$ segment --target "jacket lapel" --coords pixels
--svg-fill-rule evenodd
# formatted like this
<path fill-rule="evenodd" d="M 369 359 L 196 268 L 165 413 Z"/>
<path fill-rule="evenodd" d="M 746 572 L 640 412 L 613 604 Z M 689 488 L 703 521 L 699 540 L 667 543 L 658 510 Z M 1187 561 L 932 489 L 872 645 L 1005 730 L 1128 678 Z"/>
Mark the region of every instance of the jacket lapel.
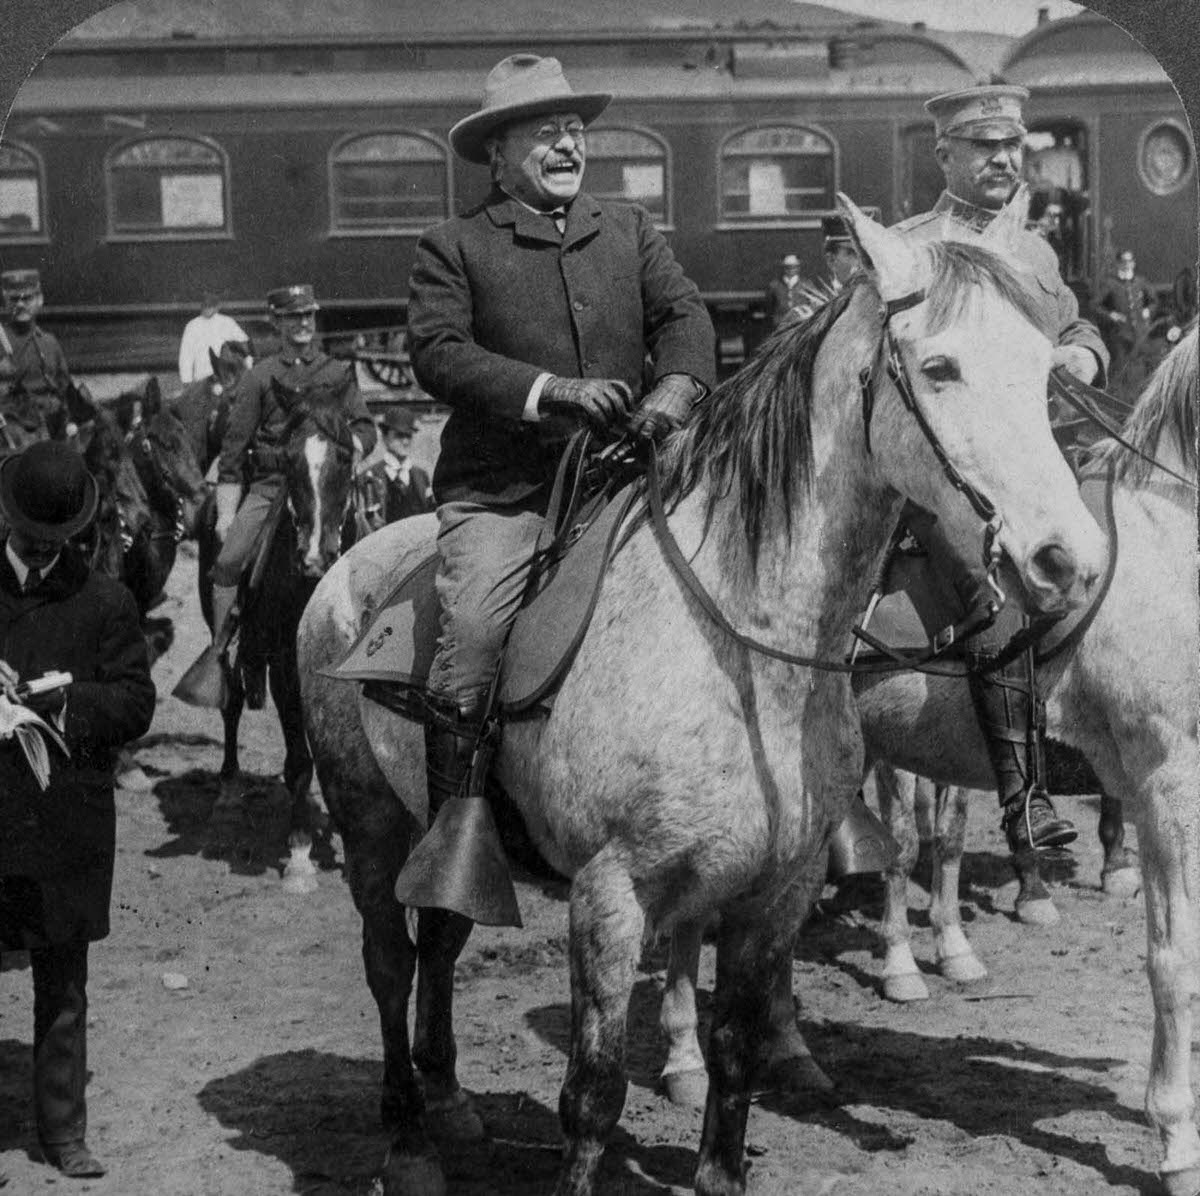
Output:
<path fill-rule="evenodd" d="M 566 231 L 563 240 L 564 250 L 595 235 L 600 230 L 601 210 L 599 203 L 591 196 L 581 192 L 576 197 L 568 211 Z"/>

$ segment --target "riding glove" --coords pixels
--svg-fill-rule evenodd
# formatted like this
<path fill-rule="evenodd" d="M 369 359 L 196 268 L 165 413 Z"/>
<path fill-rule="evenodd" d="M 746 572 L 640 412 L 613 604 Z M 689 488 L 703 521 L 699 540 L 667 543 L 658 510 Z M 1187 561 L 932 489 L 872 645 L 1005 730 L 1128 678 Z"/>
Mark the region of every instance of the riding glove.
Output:
<path fill-rule="evenodd" d="M 242 486 L 235 482 L 217 484 L 215 492 L 216 518 L 214 531 L 217 539 L 223 543 L 234 521 L 240 503 Z"/>
<path fill-rule="evenodd" d="M 630 419 L 630 431 L 636 438 L 658 442 L 685 422 L 694 404 L 703 395 L 703 387 L 688 374 L 675 373 L 663 376 L 641 403 Z"/>
<path fill-rule="evenodd" d="M 539 401 L 539 409 L 547 414 L 568 416 L 587 421 L 598 431 L 620 424 L 632 408 L 632 393 L 625 382 L 613 379 L 571 378 L 553 377 L 546 382 Z"/>
<path fill-rule="evenodd" d="M 1099 372 L 1099 362 L 1091 350 L 1079 345 L 1059 345 L 1053 350 L 1052 366 L 1062 366 L 1083 383 L 1091 384 Z"/>

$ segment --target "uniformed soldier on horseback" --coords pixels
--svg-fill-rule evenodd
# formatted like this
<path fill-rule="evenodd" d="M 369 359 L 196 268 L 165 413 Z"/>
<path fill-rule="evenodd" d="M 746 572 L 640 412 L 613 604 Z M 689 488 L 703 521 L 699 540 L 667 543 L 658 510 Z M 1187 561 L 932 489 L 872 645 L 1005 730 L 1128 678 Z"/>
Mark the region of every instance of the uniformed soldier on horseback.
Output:
<path fill-rule="evenodd" d="M 0 321 L 0 414 L 16 423 L 35 439 L 62 439 L 71 434 L 72 427 L 95 417 L 94 403 L 84 389 L 74 382 L 63 351 L 56 338 L 39 327 L 37 317 L 43 306 L 43 295 L 38 271 L 33 269 L 16 269 L 0 272 L 0 291 L 5 306 Z"/>
<path fill-rule="evenodd" d="M 348 420 L 359 456 L 371 451 L 376 439 L 375 425 L 357 387 L 353 364 L 329 358 L 317 345 L 315 317 L 319 309 L 311 285 L 303 284 L 271 290 L 266 300 L 282 343 L 279 351 L 256 363 L 238 382 L 219 458 L 215 533 L 222 546 L 213 569 L 213 645 L 227 643 L 241 575 L 254 555 L 275 504 L 286 489 L 286 438 L 293 425 L 296 405 L 339 407 Z"/>
<path fill-rule="evenodd" d="M 1018 86 L 992 84 L 935 96 L 924 105 L 936 121 L 936 156 L 947 186 L 931 211 L 906 220 L 896 227 L 921 240 L 942 237 L 945 223 L 981 233 L 1010 198 L 1021 181 L 1024 128 L 1021 106 L 1030 93 Z M 1003 825 L 1011 851 L 1065 845 L 1076 838 L 1076 829 L 1068 820 L 1057 817 L 1046 791 L 1034 785 L 1033 740 L 1029 730 L 1037 708 L 1027 650 L 996 668 L 997 656 L 1021 627 L 1021 613 L 1009 603 L 991 628 L 966 640 L 971 693 L 996 776 Z M 1086 383 L 1103 385 L 1109 358 L 1097 328 L 1080 317 L 1077 298 L 1061 278 L 1057 258 L 1043 239 L 1030 232 L 1016 244 L 1017 264 L 1027 272 L 1043 302 L 1042 330 L 1054 345 L 1052 363 Z M 978 605 L 985 582 L 982 566 L 973 569 L 953 557 L 933 521 L 911 505 L 903 517 L 968 609 Z"/>

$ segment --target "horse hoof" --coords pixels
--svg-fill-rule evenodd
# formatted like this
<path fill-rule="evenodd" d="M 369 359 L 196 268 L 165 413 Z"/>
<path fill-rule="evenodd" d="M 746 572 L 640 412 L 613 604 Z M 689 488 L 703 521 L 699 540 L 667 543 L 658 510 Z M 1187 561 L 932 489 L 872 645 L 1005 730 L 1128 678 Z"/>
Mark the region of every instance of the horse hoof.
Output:
<path fill-rule="evenodd" d="M 292 870 L 290 865 L 284 869 L 282 888 L 285 892 L 296 895 L 306 895 L 318 891 L 319 885 L 314 868 Z"/>
<path fill-rule="evenodd" d="M 1117 898 L 1133 898 L 1141 891 L 1141 878 L 1140 871 L 1134 867 L 1124 867 L 1101 874 L 1101 886 L 1104 894 Z"/>
<path fill-rule="evenodd" d="M 440 1161 L 436 1153 L 417 1155 L 403 1155 L 389 1150 L 384 1164 L 382 1177 L 384 1196 L 446 1196 L 447 1188 Z"/>
<path fill-rule="evenodd" d="M 922 977 L 918 974 L 906 973 L 883 977 L 883 991 L 886 999 L 899 1003 L 905 1003 L 929 999 L 930 993 Z"/>
<path fill-rule="evenodd" d="M 967 984 L 986 979 L 988 974 L 985 967 L 974 954 L 969 952 L 953 956 L 941 961 L 940 970 L 944 978 L 957 984 Z"/>
<path fill-rule="evenodd" d="M 455 1143 L 459 1144 L 483 1141 L 487 1136 L 484 1124 L 468 1094 L 458 1087 L 450 1096 L 431 1100 L 426 1098 L 426 1127 L 431 1137 L 440 1142 Z"/>
<path fill-rule="evenodd" d="M 662 1077 L 662 1087 L 670 1104 L 680 1107 L 701 1110 L 705 1108 L 707 1100 L 708 1082 L 707 1072 L 703 1068 L 672 1073 Z"/>
<path fill-rule="evenodd" d="M 1017 919 L 1024 924 L 1044 927 L 1056 925 L 1061 918 L 1052 900 L 1048 898 L 1042 898 L 1017 903 L 1015 909 Z"/>
<path fill-rule="evenodd" d="M 1160 1174 L 1166 1196 L 1200 1196 L 1200 1168 L 1188 1168 L 1183 1170 Z"/>
<path fill-rule="evenodd" d="M 809 1054 L 796 1054 L 781 1059 L 768 1068 L 768 1080 L 771 1090 L 790 1096 L 829 1098 L 835 1094 L 835 1085 Z"/>

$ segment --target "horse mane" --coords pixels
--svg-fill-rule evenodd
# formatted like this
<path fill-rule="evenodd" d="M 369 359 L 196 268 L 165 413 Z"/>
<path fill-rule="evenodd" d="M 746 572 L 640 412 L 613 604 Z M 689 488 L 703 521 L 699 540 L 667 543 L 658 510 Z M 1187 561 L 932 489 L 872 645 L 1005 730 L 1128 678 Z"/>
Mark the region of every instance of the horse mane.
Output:
<path fill-rule="evenodd" d="M 1111 439 L 1103 440 L 1095 447 L 1093 460 L 1099 465 L 1112 467 L 1117 478 L 1140 484 L 1148 480 L 1155 467 L 1148 458 L 1154 456 L 1164 434 L 1174 434 L 1188 471 L 1194 474 L 1197 468 L 1197 405 L 1200 400 L 1198 381 L 1198 327 L 1194 321 L 1188 331 L 1157 366 L 1143 389 L 1122 429 L 1122 437 L 1133 449 Z"/>
<path fill-rule="evenodd" d="M 710 526 L 716 503 L 733 494 L 752 563 L 757 563 L 768 513 L 777 500 L 782 500 L 786 531 L 790 538 L 795 496 L 811 486 L 813 465 L 811 423 L 812 386 L 817 355 L 829 331 L 842 316 L 860 287 L 872 285 L 865 275 L 858 274 L 843 289 L 805 294 L 815 302 L 809 314 L 785 320 L 738 373 L 716 387 L 697 409 L 686 427 L 669 440 L 662 468 L 664 495 L 676 504 L 705 480 L 710 488 L 706 521 Z M 929 253 L 931 271 L 927 286 L 926 324 L 931 333 L 943 329 L 986 284 L 1037 327 L 1041 327 L 1040 305 L 1029 283 L 984 243 L 949 240 L 925 243 L 916 247 Z M 876 344 L 882 334 L 882 313 L 880 304 L 869 331 Z"/>

